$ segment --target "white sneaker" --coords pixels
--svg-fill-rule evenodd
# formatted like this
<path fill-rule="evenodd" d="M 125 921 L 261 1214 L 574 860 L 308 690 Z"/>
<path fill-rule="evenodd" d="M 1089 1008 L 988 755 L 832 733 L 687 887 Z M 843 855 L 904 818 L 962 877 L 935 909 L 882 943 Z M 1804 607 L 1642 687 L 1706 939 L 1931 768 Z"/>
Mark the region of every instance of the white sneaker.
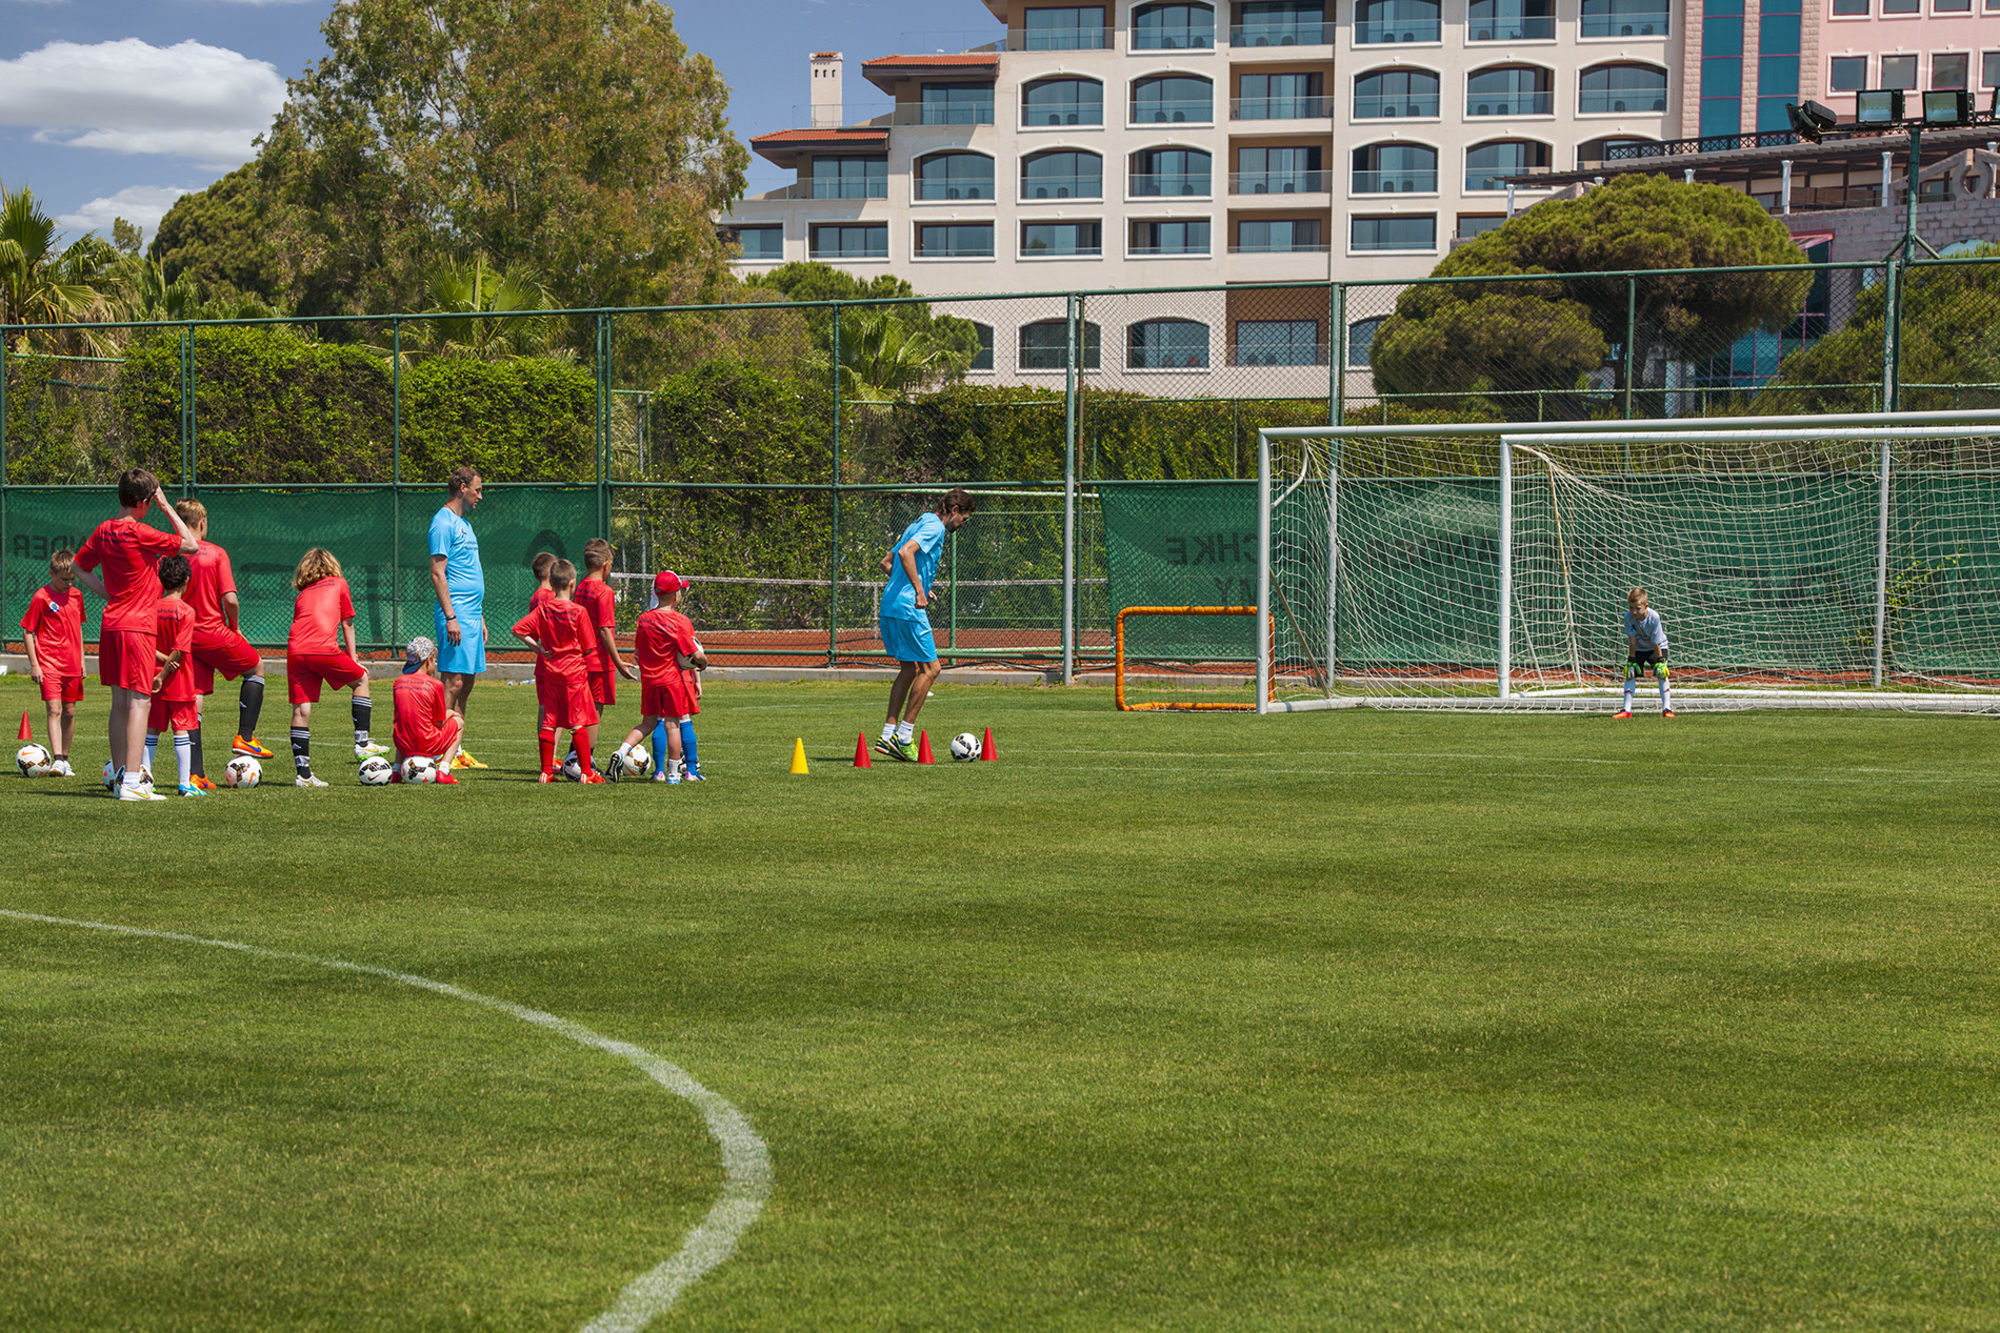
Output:
<path fill-rule="evenodd" d="M 354 755 L 357 760 L 389 753 L 389 747 L 371 741 L 365 744 L 357 744 L 354 748 Z"/>
<path fill-rule="evenodd" d="M 52 775 L 72 778 L 76 776 L 69 760 L 60 760 L 55 763 L 52 771 Z"/>
<path fill-rule="evenodd" d="M 302 788 L 324 788 L 330 785 L 324 780 L 319 778 L 315 775 L 300 775 L 295 777 L 295 787 Z"/>
<path fill-rule="evenodd" d="M 121 785 L 114 798 L 121 801 L 163 801 L 167 799 L 155 793 L 149 786 L 141 787 Z"/>

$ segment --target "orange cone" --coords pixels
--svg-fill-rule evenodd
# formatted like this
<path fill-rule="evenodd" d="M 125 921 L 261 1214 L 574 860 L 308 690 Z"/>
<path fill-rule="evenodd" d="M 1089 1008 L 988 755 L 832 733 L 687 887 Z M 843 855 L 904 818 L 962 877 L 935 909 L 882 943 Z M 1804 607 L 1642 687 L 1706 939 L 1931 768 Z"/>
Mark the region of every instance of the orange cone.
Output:
<path fill-rule="evenodd" d="M 857 743 L 853 765 L 857 768 L 872 768 L 872 761 L 865 733 L 858 733 Z"/>
<path fill-rule="evenodd" d="M 33 734 L 28 711 L 24 711 L 20 725 L 18 739 L 25 742 L 33 740 Z"/>
<path fill-rule="evenodd" d="M 929 741 L 927 731 L 920 733 L 920 740 L 918 758 L 919 764 L 936 764 Z"/>
<path fill-rule="evenodd" d="M 998 756 L 992 733 L 991 727 L 987 726 L 984 730 L 980 756 L 981 761 L 996 761 Z"/>

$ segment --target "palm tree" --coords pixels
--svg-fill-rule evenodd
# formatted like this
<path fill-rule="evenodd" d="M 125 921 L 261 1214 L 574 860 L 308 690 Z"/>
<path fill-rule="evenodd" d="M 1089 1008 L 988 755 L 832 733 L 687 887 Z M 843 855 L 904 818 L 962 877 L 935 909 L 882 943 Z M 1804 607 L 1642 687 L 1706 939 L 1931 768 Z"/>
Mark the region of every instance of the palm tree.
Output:
<path fill-rule="evenodd" d="M 883 402 L 903 400 L 913 393 L 964 373 L 972 359 L 972 351 L 948 343 L 931 330 L 915 327 L 891 309 L 864 309 L 845 311 L 840 321 L 839 371 L 844 399 Z M 824 375 L 831 367 L 831 357 L 823 351 L 807 358 L 808 364 Z"/>
<path fill-rule="evenodd" d="M 428 318 L 404 323 L 402 343 L 407 352 L 492 361 L 528 357 L 565 357 L 572 354 L 554 349 L 556 326 L 552 319 L 515 316 L 511 318 Z M 553 301 L 539 280 L 524 270 L 504 272 L 493 269 L 482 254 L 466 264 L 448 260 L 434 274 L 429 285 L 433 305 L 424 314 L 472 316 L 548 309 Z"/>
<path fill-rule="evenodd" d="M 91 232 L 59 250 L 59 230 L 26 187 L 11 193 L 0 183 L 0 324 L 56 324 L 84 322 L 102 318 L 108 309 L 96 284 L 118 256 L 112 246 Z M 86 332 L 71 331 L 62 337 L 39 339 L 57 351 L 58 346 L 96 348 L 102 340 Z M 15 347 L 26 349 L 30 341 L 27 333 L 14 334 Z"/>

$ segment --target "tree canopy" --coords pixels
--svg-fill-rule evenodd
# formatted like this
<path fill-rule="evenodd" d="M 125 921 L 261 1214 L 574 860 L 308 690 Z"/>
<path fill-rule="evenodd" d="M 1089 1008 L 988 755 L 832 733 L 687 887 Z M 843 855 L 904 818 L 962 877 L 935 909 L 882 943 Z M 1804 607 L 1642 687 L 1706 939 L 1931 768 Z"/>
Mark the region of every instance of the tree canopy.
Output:
<path fill-rule="evenodd" d="M 171 282 L 188 276 L 203 291 L 221 295 L 232 292 L 255 296 L 276 304 L 284 296 L 284 279 L 276 248 L 271 241 L 267 186 L 260 178 L 254 161 L 233 171 L 203 190 L 183 195 L 166 211 L 147 253 Z"/>

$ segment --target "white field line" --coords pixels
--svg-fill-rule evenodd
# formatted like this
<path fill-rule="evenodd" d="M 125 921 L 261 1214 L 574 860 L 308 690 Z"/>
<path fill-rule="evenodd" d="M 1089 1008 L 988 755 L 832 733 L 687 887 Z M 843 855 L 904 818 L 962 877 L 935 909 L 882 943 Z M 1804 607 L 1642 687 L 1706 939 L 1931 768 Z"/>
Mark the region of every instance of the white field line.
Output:
<path fill-rule="evenodd" d="M 664 1088 L 694 1106 L 720 1148 L 725 1177 L 722 1194 L 674 1255 L 628 1284 L 612 1307 L 584 1326 L 585 1333 L 626 1333 L 640 1329 L 668 1310 L 685 1289 L 728 1257 L 738 1239 L 758 1217 L 771 1189 L 772 1171 L 767 1148 L 742 1112 L 674 1064 L 639 1047 L 607 1037 L 561 1017 L 420 976 L 372 966 L 186 934 L 0 909 L 1 918 L 225 949 L 253 957 L 300 963 L 385 979 L 491 1009 L 631 1063 Z"/>
<path fill-rule="evenodd" d="M 1685 771 L 1684 777 L 1726 776 L 1733 781 L 1784 783 L 1790 785 L 1870 786 L 1899 785 L 1916 786 L 1982 784 L 1987 775 L 1937 774 L 1882 771 L 1863 776 L 1817 775 L 1795 771 L 1783 774 L 1763 774 L 1728 771 L 1735 766 L 1721 765 L 1705 769 Z M 1258 775 L 1346 778 L 1360 777 L 1405 778 L 1426 776 L 1406 768 L 1282 767 L 1260 766 L 1254 771 Z M 1104 773 L 1109 772 L 1158 772 L 1156 765 L 1114 763 L 1091 765 L 1036 765 L 1038 772 Z M 1490 775 L 1475 773 L 1458 773 L 1436 776 L 1437 781 L 1460 780 L 1483 781 Z M 1555 761 L 1560 762 L 1597 762 L 1657 766 L 1656 759 L 1636 758 L 1628 761 Z M 1213 756 L 1190 756 L 1213 768 L 1217 766 Z M 1533 774 L 1510 774 L 1519 777 Z"/>

